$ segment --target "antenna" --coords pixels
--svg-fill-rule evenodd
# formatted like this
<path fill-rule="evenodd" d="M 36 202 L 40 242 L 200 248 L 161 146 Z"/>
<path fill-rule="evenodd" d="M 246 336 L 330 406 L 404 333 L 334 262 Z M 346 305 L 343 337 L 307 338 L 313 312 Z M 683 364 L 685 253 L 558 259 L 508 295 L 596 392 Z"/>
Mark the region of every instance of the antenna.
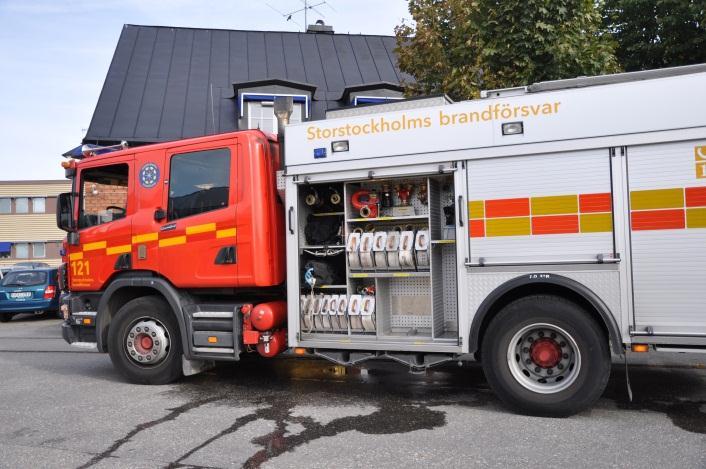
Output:
<path fill-rule="evenodd" d="M 266 3 L 267 6 L 282 16 L 287 21 L 291 21 L 302 29 L 302 26 L 293 19 L 294 15 L 301 13 L 304 13 L 304 25 L 308 27 L 308 14 L 310 10 L 314 12 L 323 19 L 326 15 L 316 8 L 324 5 L 332 9 L 330 10 L 336 11 L 328 2 L 328 0 L 300 0 L 303 6 L 304 7 L 287 12 L 282 12 L 270 4 Z"/>

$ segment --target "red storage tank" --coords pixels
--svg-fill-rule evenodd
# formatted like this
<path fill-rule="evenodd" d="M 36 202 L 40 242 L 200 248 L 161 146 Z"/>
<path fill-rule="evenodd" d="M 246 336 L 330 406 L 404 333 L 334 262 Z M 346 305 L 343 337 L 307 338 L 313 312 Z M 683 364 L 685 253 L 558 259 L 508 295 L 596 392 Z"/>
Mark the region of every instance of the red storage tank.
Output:
<path fill-rule="evenodd" d="M 264 332 L 274 329 L 282 325 L 286 319 L 286 302 L 282 301 L 273 301 L 275 302 L 270 302 L 259 304 L 253 308 L 250 314 L 250 320 L 253 327 L 259 331 Z"/>
<path fill-rule="evenodd" d="M 266 333 L 261 336 L 262 341 L 257 346 L 257 350 L 260 355 L 267 358 L 272 358 L 285 350 L 287 346 L 287 334 L 285 329 L 280 329 L 270 333 Z"/>

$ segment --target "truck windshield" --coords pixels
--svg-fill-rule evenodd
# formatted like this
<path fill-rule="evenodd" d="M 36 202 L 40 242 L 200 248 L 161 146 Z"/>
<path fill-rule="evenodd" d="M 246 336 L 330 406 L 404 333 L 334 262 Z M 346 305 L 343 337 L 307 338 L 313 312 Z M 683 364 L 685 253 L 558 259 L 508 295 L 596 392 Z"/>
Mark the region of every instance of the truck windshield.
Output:
<path fill-rule="evenodd" d="M 28 272 L 11 272 L 7 274 L 0 283 L 3 286 L 34 286 L 46 283 L 47 277 L 47 272 L 30 271 Z"/>
<path fill-rule="evenodd" d="M 113 165 L 86 169 L 81 172 L 81 200 L 79 222 L 79 229 L 86 228 L 110 222 L 125 217 L 127 209 L 128 189 L 128 173 L 129 169 L 127 164 L 117 164 Z"/>

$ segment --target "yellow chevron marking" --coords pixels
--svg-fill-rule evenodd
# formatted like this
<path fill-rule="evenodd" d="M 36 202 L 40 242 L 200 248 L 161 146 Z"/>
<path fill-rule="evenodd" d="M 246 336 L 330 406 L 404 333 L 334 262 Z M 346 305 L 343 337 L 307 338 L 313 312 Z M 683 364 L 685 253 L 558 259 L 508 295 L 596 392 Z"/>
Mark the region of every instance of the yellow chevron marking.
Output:
<path fill-rule="evenodd" d="M 525 236 L 531 234 L 530 223 L 530 217 L 517 217 L 513 218 L 508 218 L 486 219 L 486 236 L 490 237 L 499 236 Z"/>
<path fill-rule="evenodd" d="M 204 224 L 186 227 L 186 235 L 190 235 L 208 232 L 215 231 L 216 229 L 216 223 L 208 223 Z"/>
<path fill-rule="evenodd" d="M 664 189 L 648 190 L 632 191 L 630 195 L 631 206 L 631 210 L 652 210 L 657 209 L 680 208 L 684 207 L 684 189 L 679 188 L 673 189 Z"/>
<path fill-rule="evenodd" d="M 228 228 L 230 229 L 226 229 L 218 230 L 216 233 L 216 238 L 218 239 L 231 237 L 235 237 L 236 235 L 236 228 Z"/>
<path fill-rule="evenodd" d="M 688 228 L 706 228 L 706 208 L 692 208 L 687 210 L 687 216 L 686 214 Z"/>
<path fill-rule="evenodd" d="M 580 214 L 580 233 L 611 232 L 613 228 L 612 213 L 596 213 L 594 214 Z"/>
<path fill-rule="evenodd" d="M 150 233 L 132 236 L 132 243 L 135 244 L 153 241 L 156 241 L 158 238 L 158 233 L 154 232 L 156 233 Z"/>
<path fill-rule="evenodd" d="M 83 251 L 91 251 L 101 249 L 105 249 L 106 247 L 106 241 L 96 241 L 98 242 L 87 243 L 83 245 Z"/>
<path fill-rule="evenodd" d="M 72 260 L 79 260 L 83 259 L 83 252 L 75 252 L 77 253 L 73 253 L 69 254 L 69 259 Z"/>
<path fill-rule="evenodd" d="M 531 211 L 532 215 L 543 215 L 566 214 L 573 214 L 578 212 L 578 200 L 577 195 L 564 195 L 560 196 L 531 197 Z"/>
<path fill-rule="evenodd" d="M 106 250 L 106 255 L 122 254 L 131 252 L 132 246 L 129 244 L 125 245 L 124 245 L 109 247 Z"/>
<path fill-rule="evenodd" d="M 484 218 L 485 214 L 484 205 L 484 201 L 472 201 L 468 202 L 469 214 L 469 219 L 480 219 Z"/>
<path fill-rule="evenodd" d="M 166 247 L 184 244 L 186 243 L 186 236 L 182 235 L 183 236 L 178 236 L 159 240 L 159 247 Z"/>

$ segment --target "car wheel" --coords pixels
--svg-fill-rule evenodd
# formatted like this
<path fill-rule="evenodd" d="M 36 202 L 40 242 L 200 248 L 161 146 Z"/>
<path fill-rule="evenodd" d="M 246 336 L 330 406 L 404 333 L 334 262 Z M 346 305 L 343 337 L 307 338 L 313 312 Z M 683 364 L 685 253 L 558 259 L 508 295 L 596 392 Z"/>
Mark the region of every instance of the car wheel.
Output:
<path fill-rule="evenodd" d="M 600 397 L 605 388 L 610 374 L 611 362 L 607 338 L 601 328 L 582 307 L 561 297 L 546 295 L 536 295 L 521 298 L 505 306 L 490 323 L 483 338 L 482 349 L 482 362 L 485 375 L 494 391 L 507 406 L 516 411 L 532 415 L 553 416 L 568 416 L 588 408 Z"/>
<path fill-rule="evenodd" d="M 10 321 L 14 315 L 10 313 L 0 313 L 0 321 L 1 323 L 5 323 Z"/>
<path fill-rule="evenodd" d="M 181 338 L 177 321 L 168 304 L 158 296 L 148 296 L 129 301 L 118 310 L 111 322 L 108 334 L 108 347 L 111 360 L 115 367 L 131 382 L 142 384 L 167 384 L 182 376 L 182 351 Z"/>

